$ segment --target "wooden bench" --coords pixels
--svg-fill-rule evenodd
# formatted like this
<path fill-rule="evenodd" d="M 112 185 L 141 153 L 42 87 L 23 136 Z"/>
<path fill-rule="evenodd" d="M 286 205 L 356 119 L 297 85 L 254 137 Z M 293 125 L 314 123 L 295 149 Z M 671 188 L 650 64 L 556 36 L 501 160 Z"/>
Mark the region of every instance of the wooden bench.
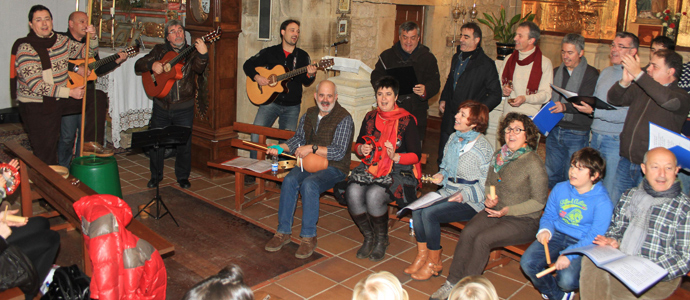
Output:
<path fill-rule="evenodd" d="M 21 205 L 22 215 L 29 217 L 34 216 L 32 205 L 33 200 L 45 199 L 56 211 L 39 215 L 47 217 L 63 216 L 67 221 L 66 225 L 56 229 L 70 227 L 81 231 L 81 222 L 73 208 L 72 204 L 85 196 L 98 194 L 85 184 L 81 183 L 73 185 L 70 180 L 64 178 L 55 172 L 46 164 L 35 156 L 29 151 L 15 142 L 4 143 L 10 153 L 17 157 L 20 163 L 21 191 Z M 133 219 L 127 227 L 132 233 L 152 244 L 163 257 L 174 253 L 174 245 L 138 221 Z M 91 277 L 92 269 L 91 262 L 84 245 L 83 255 L 84 271 Z M 11 297 L 18 291 L 24 297 L 19 288 L 14 288 L 0 293 L 0 299 L 15 299 Z"/>
<path fill-rule="evenodd" d="M 222 164 L 228 160 L 223 158 L 222 160 L 209 162 L 206 164 L 210 167 L 223 170 L 230 171 L 235 173 L 235 210 L 239 211 L 255 203 L 268 198 L 281 191 L 277 187 L 265 185 L 268 182 L 283 182 L 282 176 L 274 176 L 269 173 L 257 173 L 246 169 L 242 169 L 224 165 Z M 243 133 L 259 135 L 258 144 L 265 145 L 268 139 L 285 140 L 290 138 L 294 135 L 293 131 L 284 130 L 260 126 L 238 122 L 233 123 L 233 130 Z M 238 149 L 251 150 L 256 150 L 256 148 L 246 144 L 240 139 L 231 139 L 231 146 Z M 252 176 L 256 177 L 256 183 L 250 186 L 244 186 L 244 180 L 246 176 Z M 333 200 L 322 198 L 319 201 L 324 204 L 341 207 L 345 207 Z M 257 159 L 262 160 L 266 158 L 265 151 L 257 151 Z M 350 171 L 361 163 L 360 161 L 352 160 L 350 166 Z M 255 192 L 254 197 L 246 201 L 244 198 L 246 194 L 251 192 Z M 421 163 L 425 164 L 428 158 L 428 154 L 422 154 Z M 279 170 L 279 173 L 289 172 L 289 170 Z M 326 193 L 332 194 L 334 190 L 330 189 Z M 351 146 L 354 154 L 355 142 Z"/>

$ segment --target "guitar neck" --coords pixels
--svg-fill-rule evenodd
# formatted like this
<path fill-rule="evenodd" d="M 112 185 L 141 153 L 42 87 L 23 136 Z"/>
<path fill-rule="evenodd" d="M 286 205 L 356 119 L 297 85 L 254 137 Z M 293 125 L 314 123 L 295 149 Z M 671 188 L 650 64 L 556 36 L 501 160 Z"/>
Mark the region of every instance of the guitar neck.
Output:
<path fill-rule="evenodd" d="M 97 69 L 106 64 L 116 60 L 118 57 L 119 59 L 119 54 L 114 54 L 112 55 L 107 57 L 91 63 L 89 64 L 89 68 L 90 70 L 94 70 Z"/>
<path fill-rule="evenodd" d="M 307 72 L 307 67 L 305 66 L 306 67 L 299 68 L 285 73 L 281 75 L 277 76 L 277 81 L 282 81 L 296 76 Z"/>
<path fill-rule="evenodd" d="M 177 56 L 170 61 L 168 63 L 172 66 L 176 65 L 179 61 L 183 59 L 187 56 L 196 51 L 196 47 L 192 46 L 190 46 L 180 52 L 179 53 Z"/>

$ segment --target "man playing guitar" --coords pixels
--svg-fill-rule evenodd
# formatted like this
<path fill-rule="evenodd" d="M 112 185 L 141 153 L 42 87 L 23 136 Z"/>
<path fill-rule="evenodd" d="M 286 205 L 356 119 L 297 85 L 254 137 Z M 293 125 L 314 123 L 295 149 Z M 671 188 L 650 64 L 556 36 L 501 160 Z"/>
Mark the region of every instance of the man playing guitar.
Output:
<path fill-rule="evenodd" d="M 172 125 L 183 126 L 191 128 L 193 124 L 194 112 L 194 102 L 197 92 L 197 76 L 202 74 L 206 68 L 209 56 L 207 47 L 202 39 L 198 39 L 193 43 L 197 53 L 193 53 L 178 63 L 185 65 L 182 68 L 183 77 L 175 82 L 167 95 L 161 98 L 155 98 L 149 128 L 151 129 L 162 128 Z M 135 70 L 136 74 L 152 72 L 158 74 L 170 71 L 173 66 L 161 63 L 160 60 L 170 51 L 180 52 L 191 46 L 186 43 L 185 36 L 186 31 L 179 20 L 171 20 L 164 26 L 165 43 L 156 45 L 147 55 L 139 59 L 135 64 Z M 186 143 L 178 146 L 175 165 L 175 173 L 177 181 L 182 188 L 189 188 L 191 184 L 188 179 L 191 171 L 191 135 Z M 155 187 L 163 178 L 164 147 L 157 150 L 150 149 L 150 159 L 151 179 L 148 183 L 149 188 Z M 148 73 L 142 76 L 150 76 Z"/>
<path fill-rule="evenodd" d="M 108 109 L 108 99 L 106 94 L 100 90 L 96 90 L 94 82 L 90 81 L 87 85 L 88 94 L 87 92 L 85 119 L 84 137 L 85 139 L 84 152 L 102 155 L 106 154 L 113 155 L 113 150 L 103 148 L 105 131 L 105 120 Z M 61 120 L 60 135 L 60 139 L 58 145 L 58 163 L 62 166 L 69 168 L 72 158 L 72 152 L 76 140 L 75 136 L 81 125 L 81 105 L 74 107 L 74 111 L 69 111 L 67 115 L 63 115 Z M 75 11 L 69 15 L 68 31 L 64 33 L 71 40 L 84 43 L 86 36 L 86 29 L 89 24 L 87 14 L 80 11 Z M 97 75 L 103 75 L 115 69 L 127 59 L 126 53 L 122 51 L 118 53 L 119 58 L 94 70 Z M 80 76 L 84 77 L 84 64 L 77 65 L 70 62 L 68 65 L 68 71 L 76 73 Z M 96 54 L 94 59 L 99 60 L 98 54 Z M 76 153 L 80 152 L 78 146 Z M 89 69 L 89 74 L 93 71 Z"/>
<path fill-rule="evenodd" d="M 289 19 L 283 22 L 280 27 L 281 43 L 261 50 L 258 54 L 248 59 L 243 66 L 244 73 L 261 86 L 269 85 L 269 80 L 257 73 L 256 68 L 260 67 L 282 65 L 289 71 L 307 66 L 307 73 L 293 78 L 287 83 L 287 91 L 277 96 L 273 102 L 260 105 L 253 124 L 268 127 L 273 126 L 275 120 L 279 118 L 279 128 L 292 131 L 296 129 L 299 117 L 302 92 L 302 86 L 309 86 L 315 81 L 317 66 L 310 66 L 310 58 L 307 52 L 297 47 L 300 31 L 300 25 L 299 21 Z M 258 142 L 258 135 L 252 134 L 251 141 Z M 256 151 L 251 151 L 250 156 L 256 159 Z"/>

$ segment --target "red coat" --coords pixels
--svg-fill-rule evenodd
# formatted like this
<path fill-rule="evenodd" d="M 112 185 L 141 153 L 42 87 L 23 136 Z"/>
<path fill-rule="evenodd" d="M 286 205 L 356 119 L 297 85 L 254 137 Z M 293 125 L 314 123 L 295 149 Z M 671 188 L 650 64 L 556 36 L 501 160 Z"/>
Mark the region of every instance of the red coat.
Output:
<path fill-rule="evenodd" d="M 110 195 L 93 195 L 84 197 L 74 204 L 74 208 L 77 215 L 82 221 L 82 230 L 86 247 L 93 266 L 93 273 L 90 286 L 91 298 L 96 299 L 110 300 L 121 299 L 157 299 L 164 300 L 166 295 L 167 277 L 165 266 L 159 252 L 145 240 L 140 239 L 125 228 L 131 222 L 132 214 L 130 207 L 120 198 Z"/>

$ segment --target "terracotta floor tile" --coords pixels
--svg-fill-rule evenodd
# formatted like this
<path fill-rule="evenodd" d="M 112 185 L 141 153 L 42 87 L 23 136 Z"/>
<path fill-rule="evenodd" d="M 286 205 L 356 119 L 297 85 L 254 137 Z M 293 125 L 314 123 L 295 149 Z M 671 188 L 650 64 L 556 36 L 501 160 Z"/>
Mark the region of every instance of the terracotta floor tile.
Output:
<path fill-rule="evenodd" d="M 219 187 L 215 186 L 217 187 L 213 187 L 195 192 L 197 194 L 207 199 L 217 199 L 227 197 L 235 194 L 231 191 L 224 188 Z"/>
<path fill-rule="evenodd" d="M 131 166 L 137 165 L 136 163 L 128 159 L 116 156 L 117 163 L 120 170 L 125 169 L 126 169 Z"/>
<path fill-rule="evenodd" d="M 365 269 L 352 263 L 337 257 L 333 257 L 317 265 L 310 268 L 311 270 L 328 278 L 337 282 L 342 282 L 365 270 Z"/>
<path fill-rule="evenodd" d="M 273 283 L 273 284 L 268 285 L 257 290 L 260 291 L 264 291 L 281 298 L 281 299 L 288 300 L 298 300 L 305 299 L 300 296 L 292 292 L 277 284 Z"/>
<path fill-rule="evenodd" d="M 521 289 L 524 284 L 491 272 L 485 272 L 484 275 L 488 279 L 493 283 L 496 289 L 498 296 L 502 298 L 508 298 L 520 289 Z"/>
<path fill-rule="evenodd" d="M 233 195 L 234 196 L 220 198 L 213 201 L 227 208 L 234 210 L 235 208 L 235 196 Z"/>
<path fill-rule="evenodd" d="M 278 215 L 276 214 L 268 216 L 266 216 L 258 221 L 266 225 L 271 228 L 277 228 L 278 224 Z"/>
<path fill-rule="evenodd" d="M 243 208 L 242 214 L 256 220 L 263 218 L 270 215 L 278 213 L 277 212 L 277 210 L 259 203 L 252 205 L 244 209 Z"/>
<path fill-rule="evenodd" d="M 335 282 L 319 274 L 307 269 L 294 274 L 286 278 L 279 280 L 277 283 L 283 287 L 303 297 L 308 298 L 335 285 Z"/>
<path fill-rule="evenodd" d="M 343 282 L 341 282 L 341 284 L 351 289 L 354 289 L 355 285 L 361 280 L 374 273 L 374 272 L 370 270 L 366 270 L 348 279 Z"/>
<path fill-rule="evenodd" d="M 335 232 L 340 235 L 361 243 L 363 241 L 363 237 L 357 226 L 356 227 L 353 223 L 352 226 L 346 227 Z"/>
<path fill-rule="evenodd" d="M 405 286 L 408 286 L 429 295 L 434 293 L 446 280 L 446 278 L 441 276 L 432 276 L 431 278 L 425 281 L 418 281 L 413 279 L 405 283 Z M 411 277 L 407 276 L 411 279 Z"/>
<path fill-rule="evenodd" d="M 412 261 L 416 258 L 417 254 L 417 247 L 415 246 L 396 255 L 397 258 L 402 260 L 408 263 L 412 263 Z"/>
<path fill-rule="evenodd" d="M 192 179 L 190 180 L 191 186 L 189 189 L 191 191 L 197 191 L 212 187 L 217 185 L 205 179 Z"/>
<path fill-rule="evenodd" d="M 147 184 L 149 180 L 149 179 L 142 178 L 140 179 L 129 181 L 129 183 L 135 186 L 140 189 L 147 189 Z"/>
<path fill-rule="evenodd" d="M 134 180 L 141 179 L 149 179 L 149 177 L 145 177 L 135 173 L 129 171 L 125 171 L 121 170 L 120 172 L 119 170 L 119 176 L 121 180 L 129 182 Z"/>
<path fill-rule="evenodd" d="M 453 256 L 457 245 L 457 238 L 454 239 L 446 237 L 447 236 L 442 236 L 441 239 L 441 245 L 443 249 L 444 254 L 449 256 Z"/>
<path fill-rule="evenodd" d="M 351 216 L 347 209 L 337 207 L 329 206 L 335 209 L 333 212 L 335 214 L 343 218 L 347 219 L 351 219 Z"/>
<path fill-rule="evenodd" d="M 542 299 L 541 295 L 540 294 L 535 288 L 530 285 L 523 285 L 520 289 L 509 298 L 511 300 L 527 300 Z M 497 283 L 491 282 L 495 284 L 493 285 L 499 284 L 503 284 L 501 283 Z"/>
<path fill-rule="evenodd" d="M 511 260 L 510 262 L 502 267 L 496 267 L 490 270 L 490 272 L 494 272 L 501 275 L 511 278 L 523 283 L 528 283 L 529 279 L 524 275 L 520 267 L 519 262 Z"/>
<path fill-rule="evenodd" d="M 322 204 L 320 205 L 320 209 L 324 210 L 330 213 L 337 213 L 344 212 L 345 214 L 340 216 L 342 216 L 348 218 L 349 218 L 349 214 L 347 211 L 347 209 L 335 206 Z M 326 198 L 327 199 L 328 198 L 324 196 L 324 198 Z"/>
<path fill-rule="evenodd" d="M 403 287 L 407 292 L 410 300 L 426 300 L 429 298 L 430 294 L 427 294 L 414 289 L 406 288 L 408 287 L 403 286 Z"/>
<path fill-rule="evenodd" d="M 148 176 L 149 173 L 150 175 L 150 169 L 147 167 L 146 167 L 139 165 L 133 165 L 129 167 L 128 166 L 127 170 L 136 174 L 144 175 Z"/>
<path fill-rule="evenodd" d="M 410 235 L 409 232 L 409 227 L 407 228 L 398 228 L 389 232 L 389 235 L 394 236 L 398 238 L 412 242 L 416 242 L 416 241 L 415 237 Z"/>
<path fill-rule="evenodd" d="M 365 268 L 371 268 L 382 263 L 382 261 L 376 262 L 372 261 L 368 259 L 360 259 L 356 257 L 356 253 L 358 249 L 359 248 L 354 248 L 341 254 L 338 256 L 344 259 L 354 263 Z M 388 256 L 383 260 L 390 258 L 390 256 Z"/>
<path fill-rule="evenodd" d="M 318 247 L 329 252 L 332 254 L 336 255 L 353 248 L 359 248 L 362 244 L 348 239 L 342 237 L 342 236 L 335 234 L 331 234 L 321 237 L 320 235 L 318 239 Z"/>
<path fill-rule="evenodd" d="M 338 231 L 342 229 L 353 225 L 353 221 L 350 219 L 345 219 L 332 214 L 330 215 L 320 217 L 318 225 L 330 231 Z"/>
<path fill-rule="evenodd" d="M 392 258 L 385 261 L 381 264 L 371 268 L 372 271 L 377 272 L 383 271 L 387 271 L 391 273 L 397 277 L 401 282 L 401 283 L 405 283 L 411 279 L 409 275 L 404 273 L 403 269 L 410 265 L 408 263 L 396 258 Z"/>
<path fill-rule="evenodd" d="M 394 256 L 398 254 L 411 248 L 416 247 L 416 244 L 411 244 L 413 243 L 394 237 L 389 237 L 389 241 L 390 245 L 388 247 L 386 251 L 387 254 Z"/>
<path fill-rule="evenodd" d="M 265 205 L 273 208 L 277 210 L 279 209 L 279 199 L 277 198 L 275 199 L 268 199 L 261 202 L 261 203 Z"/>
<path fill-rule="evenodd" d="M 312 300 L 347 300 L 352 299 L 352 290 L 342 285 L 337 285 L 309 299 Z"/>

